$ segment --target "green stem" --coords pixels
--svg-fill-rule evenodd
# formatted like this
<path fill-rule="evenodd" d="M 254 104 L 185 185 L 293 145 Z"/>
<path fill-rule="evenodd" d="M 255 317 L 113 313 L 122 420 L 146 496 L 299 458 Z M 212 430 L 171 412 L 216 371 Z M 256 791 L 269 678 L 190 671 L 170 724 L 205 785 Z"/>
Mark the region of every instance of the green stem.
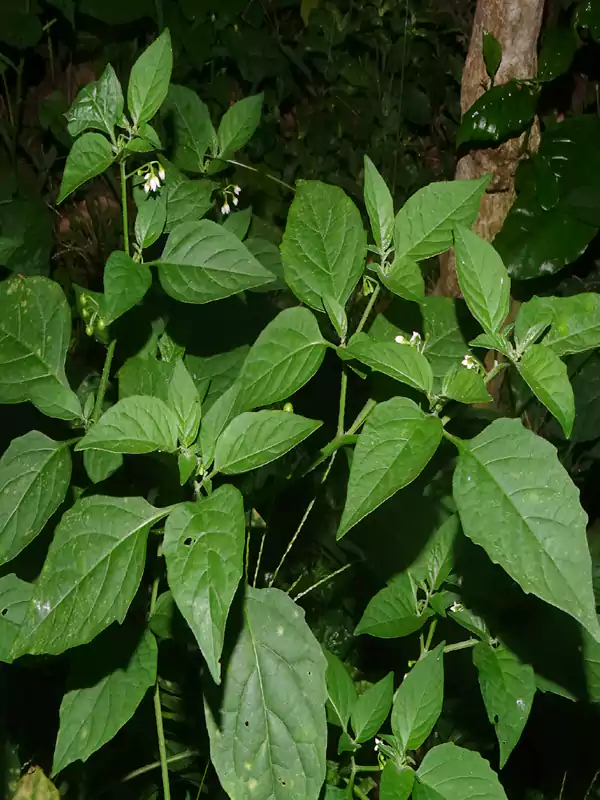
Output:
<path fill-rule="evenodd" d="M 356 768 L 356 773 L 360 773 L 361 772 L 365 773 L 372 772 L 380 772 L 381 768 L 378 766 L 361 766 L 357 765 Z"/>
<path fill-rule="evenodd" d="M 232 159 L 226 159 L 226 163 L 240 167 L 248 170 L 260 175 L 264 176 L 285 188 L 295 193 L 295 188 L 289 184 L 268 173 L 262 172 L 258 169 L 249 165 L 243 163 Z M 215 160 L 219 160 L 218 158 Z"/>
<path fill-rule="evenodd" d="M 355 333 L 361 332 L 367 322 L 373 308 L 376 302 L 381 289 L 381 285 L 377 284 L 371 295 L 368 303 L 359 322 Z"/>
<path fill-rule="evenodd" d="M 356 418 L 354 422 L 348 430 L 347 435 L 354 435 L 364 423 L 377 404 L 375 400 L 369 399 L 361 411 Z"/>
<path fill-rule="evenodd" d="M 265 541 L 266 537 L 266 530 L 264 530 L 262 535 L 257 558 L 252 586 L 255 588 L 257 584 L 264 546 Z"/>
<path fill-rule="evenodd" d="M 2 74 L 2 78 L 4 89 L 7 109 L 9 120 L 11 127 L 14 127 L 14 119 L 8 83 L 6 79 L 6 73 L 3 69 Z"/>
<path fill-rule="evenodd" d="M 208 759 L 204 770 L 200 786 L 199 787 L 197 795 L 196 800 L 200 800 L 200 798 L 203 788 L 210 763 L 210 759 Z"/>
<path fill-rule="evenodd" d="M 116 345 L 116 339 L 112 339 L 108 346 L 98 391 L 92 415 L 92 423 L 96 423 L 101 415 L 104 400 L 108 384 L 112 362 Z"/>
<path fill-rule="evenodd" d="M 296 602 L 312 591 L 330 580 L 343 572 L 354 565 L 350 562 L 321 579 L 293 598 Z"/>
<path fill-rule="evenodd" d="M 168 760 L 166 750 L 166 746 L 162 716 L 159 685 L 157 680 L 155 687 L 154 696 L 154 709 L 158 742 L 164 800 L 170 800 L 171 795 L 170 790 L 168 764 Z"/>
<path fill-rule="evenodd" d="M 446 653 L 454 652 L 470 648 L 474 646 L 479 643 L 480 639 L 471 639 L 448 645 L 444 647 L 443 652 Z"/>
<path fill-rule="evenodd" d="M 160 761 L 156 761 L 143 766 L 127 774 L 121 779 L 121 783 L 127 782 L 156 769 L 162 766 Z M 166 761 L 170 765 L 199 755 L 199 750 L 190 749 L 169 757 Z"/>
<path fill-rule="evenodd" d="M 124 249 L 128 256 L 130 253 L 129 237 L 128 222 L 127 191 L 126 187 L 127 184 L 125 160 L 121 160 L 120 164 L 121 196 L 124 241 Z"/>
<path fill-rule="evenodd" d="M 499 362 L 491 369 L 489 373 L 487 373 L 485 377 L 485 381 L 486 385 L 495 377 L 501 372 L 509 366 L 509 362 Z"/>
<path fill-rule="evenodd" d="M 339 408 L 338 415 L 337 436 L 339 437 L 343 435 L 344 429 L 345 414 L 348 383 L 348 376 L 346 368 L 342 366 L 342 373 L 340 391 Z"/>

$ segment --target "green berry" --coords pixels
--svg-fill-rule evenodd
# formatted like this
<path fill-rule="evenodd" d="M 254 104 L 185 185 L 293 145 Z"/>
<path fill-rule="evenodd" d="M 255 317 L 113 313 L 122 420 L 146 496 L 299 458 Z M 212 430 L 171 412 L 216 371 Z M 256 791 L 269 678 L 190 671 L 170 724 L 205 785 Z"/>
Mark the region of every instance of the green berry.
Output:
<path fill-rule="evenodd" d="M 94 327 L 91 325 L 87 325 L 85 330 L 87 335 L 90 336 L 92 336 L 94 332 Z"/>
<path fill-rule="evenodd" d="M 289 413 L 293 413 L 293 406 L 291 402 L 286 402 L 283 407 L 283 411 Z"/>
<path fill-rule="evenodd" d="M 87 295 L 86 294 L 82 294 L 80 297 L 80 302 L 81 306 L 86 306 L 88 302 L 89 299 Z"/>
<path fill-rule="evenodd" d="M 81 313 L 83 318 L 84 319 L 88 319 L 91 315 L 89 308 L 83 308 Z"/>
<path fill-rule="evenodd" d="M 102 330 L 105 328 L 105 324 L 104 320 L 100 318 L 97 323 L 97 328 L 101 330 Z"/>

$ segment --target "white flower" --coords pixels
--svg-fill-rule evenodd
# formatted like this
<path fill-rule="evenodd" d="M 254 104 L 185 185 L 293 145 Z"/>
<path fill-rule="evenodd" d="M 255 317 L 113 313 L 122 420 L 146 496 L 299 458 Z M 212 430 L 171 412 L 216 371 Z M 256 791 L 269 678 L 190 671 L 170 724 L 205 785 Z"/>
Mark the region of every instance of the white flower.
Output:
<path fill-rule="evenodd" d="M 144 176 L 144 180 L 147 181 L 149 181 L 151 177 L 152 177 L 150 172 L 147 172 Z"/>
<path fill-rule="evenodd" d="M 395 341 L 400 344 L 404 344 L 408 343 L 408 341 L 403 335 L 399 335 L 395 337 Z"/>
<path fill-rule="evenodd" d="M 451 612 L 459 612 L 464 610 L 464 606 L 462 604 L 455 601 L 451 606 L 450 609 Z"/>
<path fill-rule="evenodd" d="M 160 180 L 163 181 L 165 180 L 166 174 L 164 169 L 161 165 L 158 171 L 158 172 L 158 173 Z"/>
<path fill-rule="evenodd" d="M 238 197 L 241 193 L 241 188 L 239 185 L 235 185 L 233 189 L 234 194 Z"/>
<path fill-rule="evenodd" d="M 469 370 L 477 368 L 476 360 L 470 354 L 466 354 L 463 359 L 461 363 L 464 366 Z"/>
<path fill-rule="evenodd" d="M 233 197 L 232 200 L 234 206 L 237 206 L 239 202 L 239 199 L 237 197 Z"/>
<path fill-rule="evenodd" d="M 148 182 L 146 182 L 143 187 L 144 191 L 147 194 L 149 192 L 150 188 L 150 186 Z"/>
<path fill-rule="evenodd" d="M 375 744 L 374 749 L 377 753 L 382 742 L 381 739 L 380 739 L 376 737 L 375 740 Z"/>
<path fill-rule="evenodd" d="M 412 344 L 419 344 L 421 340 L 421 338 L 418 332 L 417 331 L 413 331 L 409 343 Z"/>
<path fill-rule="evenodd" d="M 228 202 L 225 202 L 221 208 L 221 212 L 223 215 L 227 215 L 231 212 L 231 208 Z"/>

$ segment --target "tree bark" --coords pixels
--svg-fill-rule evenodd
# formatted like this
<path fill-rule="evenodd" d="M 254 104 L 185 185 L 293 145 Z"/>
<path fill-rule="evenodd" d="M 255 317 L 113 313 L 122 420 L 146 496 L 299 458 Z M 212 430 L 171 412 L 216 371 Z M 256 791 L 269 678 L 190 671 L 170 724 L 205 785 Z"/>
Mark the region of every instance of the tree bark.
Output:
<path fill-rule="evenodd" d="M 490 85 L 483 57 L 483 33 L 486 29 L 499 40 L 502 46 L 502 61 L 495 79 L 496 86 L 515 78 L 533 77 L 537 70 L 537 44 L 543 17 L 544 0 L 477 0 L 472 34 L 461 85 L 461 108 L 463 115 Z M 479 216 L 474 226 L 474 231 L 490 242 L 501 228 L 515 198 L 514 176 L 522 151 L 524 135 L 495 147 L 472 150 L 459 160 L 456 171 L 456 179 L 472 179 L 491 172 L 494 178 L 482 200 Z M 453 253 L 440 260 L 440 277 L 434 293 L 454 297 L 460 296 Z M 537 146 L 539 131 L 535 125 L 529 145 Z"/>

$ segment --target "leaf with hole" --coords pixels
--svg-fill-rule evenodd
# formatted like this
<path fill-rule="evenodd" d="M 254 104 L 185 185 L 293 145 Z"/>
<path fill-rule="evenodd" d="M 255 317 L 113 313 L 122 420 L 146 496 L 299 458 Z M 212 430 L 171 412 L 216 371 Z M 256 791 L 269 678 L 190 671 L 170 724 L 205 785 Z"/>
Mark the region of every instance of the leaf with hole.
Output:
<path fill-rule="evenodd" d="M 221 674 L 221 656 L 228 613 L 243 572 L 243 558 L 245 535 L 245 524 L 243 498 L 238 489 L 225 484 L 199 502 L 181 504 L 169 515 L 165 527 L 163 550 L 167 566 L 168 583 L 178 608 L 190 626 L 207 663 L 214 681 L 220 684 Z"/>
<path fill-rule="evenodd" d="M 352 527 L 387 499 L 418 476 L 435 453 L 442 437 L 443 428 L 439 418 L 427 415 L 413 402 L 406 398 L 396 397 L 377 405 L 369 417 L 357 441 L 349 477 L 346 502 L 337 534 L 338 539 L 345 535 Z"/>
<path fill-rule="evenodd" d="M 205 706 L 212 762 L 225 792 L 232 798 L 269 798 L 279 800 L 318 800 L 325 775 L 325 755 L 327 736 L 325 705 L 327 694 L 325 675 L 326 663 L 320 646 L 304 620 L 304 613 L 287 595 L 276 589 L 258 589 L 247 587 L 244 609 L 243 626 L 227 663 L 223 695 L 216 718 L 207 699 Z"/>
<path fill-rule="evenodd" d="M 139 586 L 145 564 L 147 539 L 150 528 L 171 510 L 155 508 L 141 498 L 125 497 L 89 496 L 79 500 L 63 516 L 54 534 L 42 571 L 35 584 L 32 598 L 22 624 L 20 635 L 13 649 L 14 658 L 25 654 L 56 654 L 91 641 L 114 621 L 122 622 Z"/>

